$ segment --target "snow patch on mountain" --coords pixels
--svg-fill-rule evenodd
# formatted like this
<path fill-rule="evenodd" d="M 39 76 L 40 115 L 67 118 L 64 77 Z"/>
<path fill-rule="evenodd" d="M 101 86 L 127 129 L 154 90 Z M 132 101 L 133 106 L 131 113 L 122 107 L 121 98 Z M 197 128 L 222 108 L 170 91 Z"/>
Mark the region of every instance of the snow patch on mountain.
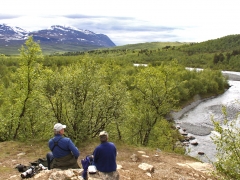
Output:
<path fill-rule="evenodd" d="M 20 40 L 26 40 L 29 36 L 33 36 L 33 39 L 40 42 L 41 45 L 46 44 L 50 45 L 59 44 L 84 45 L 104 47 L 111 47 L 116 45 L 105 35 L 103 34 L 97 34 L 89 30 L 77 29 L 79 28 L 68 26 L 54 25 L 49 28 L 31 32 L 29 32 L 19 27 L 12 27 L 5 24 L 0 24 L 0 42 L 4 41 L 6 42 L 10 42 L 15 43 L 12 41 Z M 18 43 L 22 43 L 23 42 L 19 41 Z"/>

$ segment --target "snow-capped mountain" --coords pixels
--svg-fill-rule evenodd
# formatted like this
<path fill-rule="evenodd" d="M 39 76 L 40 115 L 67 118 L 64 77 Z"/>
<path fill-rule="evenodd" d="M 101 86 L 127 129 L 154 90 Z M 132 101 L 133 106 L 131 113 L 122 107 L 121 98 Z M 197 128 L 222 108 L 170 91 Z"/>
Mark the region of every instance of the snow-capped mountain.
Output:
<path fill-rule="evenodd" d="M 101 34 L 96 34 L 88 30 L 83 30 L 72 27 L 67 27 L 56 25 L 54 25 L 47 29 L 31 32 L 28 34 L 33 36 L 34 40 L 40 40 L 40 42 L 46 42 L 65 43 L 75 43 L 81 45 L 81 44 L 86 45 L 93 45 L 101 47 L 111 47 L 116 45 L 105 35 Z"/>
<path fill-rule="evenodd" d="M 0 24 L 0 47 L 9 47 L 7 48 L 21 46 L 26 40 L 29 36 L 33 36 L 34 41 L 38 41 L 43 49 L 45 47 L 49 47 L 58 49 L 58 48 L 64 51 L 76 51 L 79 47 L 79 52 L 81 49 L 81 47 L 85 47 L 86 50 L 95 48 L 106 47 L 112 47 L 116 45 L 111 41 L 109 37 L 103 34 L 97 34 L 88 30 L 84 30 L 73 27 L 68 27 L 57 25 L 51 26 L 50 28 L 31 32 L 25 30 L 18 27 L 12 27 L 5 24 Z M 72 49 L 65 49 L 63 48 L 68 46 L 68 45 L 72 47 Z M 1 54 L 5 52 L 0 52 Z"/>
<path fill-rule="evenodd" d="M 0 39 L 2 39 L 6 41 L 17 40 L 23 40 L 27 39 L 28 35 L 29 32 L 18 27 L 14 27 L 8 26 L 4 24 L 0 24 Z"/>

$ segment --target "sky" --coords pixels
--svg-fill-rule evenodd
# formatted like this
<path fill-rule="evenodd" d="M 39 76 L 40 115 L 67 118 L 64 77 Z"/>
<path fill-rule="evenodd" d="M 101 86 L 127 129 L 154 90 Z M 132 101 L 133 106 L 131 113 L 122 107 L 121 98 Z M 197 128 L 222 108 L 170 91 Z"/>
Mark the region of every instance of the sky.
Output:
<path fill-rule="evenodd" d="M 239 22 L 240 12 L 239 8 L 240 0 L 0 0 L 0 24 L 5 24 L 19 27 L 28 31 L 34 31 L 48 28 L 53 25 L 58 25 L 74 27 L 84 30 L 89 30 L 98 34 L 105 34 L 118 46 L 129 44 L 143 43 L 148 42 L 201 42 L 233 34 L 240 34 L 240 24 Z"/>

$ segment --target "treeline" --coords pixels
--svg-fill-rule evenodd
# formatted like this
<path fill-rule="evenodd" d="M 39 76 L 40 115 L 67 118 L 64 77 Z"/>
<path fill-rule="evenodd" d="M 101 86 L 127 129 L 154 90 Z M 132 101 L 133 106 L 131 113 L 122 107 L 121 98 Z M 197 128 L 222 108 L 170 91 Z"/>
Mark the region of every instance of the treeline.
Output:
<path fill-rule="evenodd" d="M 130 45 L 120 46 L 115 47 L 106 49 L 99 49 L 86 51 L 66 52 L 61 54 L 57 53 L 50 55 L 46 55 L 43 62 L 42 62 L 44 66 L 62 66 L 69 65 L 88 55 L 95 59 L 104 59 L 115 58 L 113 59 L 120 62 L 117 63 L 141 63 L 148 64 L 153 66 L 157 66 L 164 62 L 169 62 L 175 60 L 180 64 L 184 66 L 219 70 L 240 71 L 240 35 L 231 35 L 224 37 L 199 43 L 198 43 L 162 42 L 142 43 Z M 7 56 L 1 55 L 0 57 L 2 68 L 11 66 L 14 70 L 18 63 L 18 58 L 13 56 Z"/>
<path fill-rule="evenodd" d="M 181 49 L 183 50 L 195 52 L 205 52 L 209 53 L 224 52 L 229 52 L 235 50 L 239 50 L 240 48 L 240 35 L 238 34 L 234 35 L 230 35 L 223 37 L 199 43 L 191 43 L 188 45 L 182 46 Z"/>
<path fill-rule="evenodd" d="M 138 59 L 129 60 L 115 56 L 101 56 L 87 54 L 79 56 L 68 57 L 62 56 L 42 56 L 41 49 L 39 45 L 29 38 L 21 49 L 21 54 L 17 64 L 9 64 L 7 67 L 5 57 L 1 60 L 2 66 L 0 88 L 0 141 L 15 140 L 26 140 L 31 138 L 48 139 L 52 136 L 52 128 L 55 122 L 59 122 L 67 125 L 67 129 L 66 134 L 78 143 L 89 141 L 97 136 L 101 130 L 106 130 L 110 132 L 112 141 L 117 140 L 137 145 L 141 145 L 155 147 L 168 151 L 183 152 L 182 148 L 176 146 L 176 142 L 180 140 L 181 137 L 171 121 L 165 119 L 171 111 L 179 109 L 183 103 L 188 101 L 198 94 L 202 96 L 211 95 L 216 95 L 222 93 L 227 86 L 227 81 L 222 75 L 220 71 L 204 70 L 199 72 L 187 70 L 175 60 L 163 62 L 145 67 L 134 67 L 132 63 Z"/>
<path fill-rule="evenodd" d="M 84 56 L 87 54 L 92 56 L 96 56 L 104 58 L 110 57 L 114 57 L 116 60 L 134 63 L 145 63 L 153 65 L 158 65 L 163 62 L 167 62 L 175 60 L 180 64 L 184 66 L 196 67 L 201 68 L 208 68 L 218 70 L 240 71 L 240 35 L 232 35 L 224 37 L 199 43 L 177 43 L 179 42 L 171 43 L 159 43 L 155 42 L 151 43 L 143 43 L 132 45 L 121 46 L 107 49 L 99 49 L 86 51 L 72 52 L 68 52 L 61 54 L 56 54 L 49 56 L 53 59 L 57 56 L 58 58 L 62 56 L 66 57 L 79 56 Z"/>

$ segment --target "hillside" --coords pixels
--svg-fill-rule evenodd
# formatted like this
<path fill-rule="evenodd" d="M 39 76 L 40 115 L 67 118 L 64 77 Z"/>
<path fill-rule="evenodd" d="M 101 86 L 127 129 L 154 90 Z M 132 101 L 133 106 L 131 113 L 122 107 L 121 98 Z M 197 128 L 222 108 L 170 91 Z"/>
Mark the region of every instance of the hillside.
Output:
<path fill-rule="evenodd" d="M 170 42 L 157 42 L 147 43 L 131 44 L 123 46 L 118 46 L 106 49 L 107 48 L 88 51 L 89 55 L 90 54 L 98 55 L 98 57 L 113 57 L 119 60 L 125 60 L 129 62 L 136 63 L 150 64 L 154 66 L 159 65 L 165 62 L 169 63 L 173 60 L 186 67 L 194 67 L 198 68 L 233 71 L 240 71 L 240 35 L 230 35 L 221 38 L 210 40 L 204 42 L 198 43 L 192 43 Z M 75 52 L 74 54 L 68 53 L 62 55 L 78 55 L 82 53 Z"/>
<path fill-rule="evenodd" d="M 129 44 L 121 46 L 117 46 L 109 48 L 109 49 L 122 50 L 126 49 L 131 50 L 135 50 L 148 49 L 150 50 L 161 49 L 167 46 L 172 46 L 170 47 L 177 46 L 175 47 L 189 44 L 191 43 L 181 42 L 148 42 L 150 43 L 145 43 Z"/>
<path fill-rule="evenodd" d="M 240 34 L 235 34 L 237 35 L 230 35 L 215 39 L 206 41 L 199 43 L 191 43 L 188 45 L 181 47 L 181 50 L 188 51 L 201 52 L 199 53 L 205 52 L 212 53 L 225 52 L 229 52 L 240 49 Z"/>
<path fill-rule="evenodd" d="M 205 52 L 206 53 L 225 52 L 229 52 L 235 50 L 239 50 L 240 48 L 240 34 L 235 34 L 237 35 L 230 35 L 222 37 L 216 39 L 212 39 L 210 40 L 197 43 L 198 42 L 151 42 L 145 43 L 129 44 L 121 46 L 117 46 L 108 48 L 108 49 L 113 50 L 125 50 L 123 49 L 132 50 L 141 50 L 146 49 L 151 50 L 162 49 L 167 49 L 185 51 L 192 51 L 201 53 Z"/>
<path fill-rule="evenodd" d="M 183 155 L 174 154 L 148 148 L 140 147 L 135 147 L 118 143 L 116 143 L 117 149 L 118 149 L 117 164 L 122 167 L 119 171 L 121 180 L 129 179 L 134 180 L 140 180 L 151 179 L 155 180 L 160 179 L 193 179 L 198 180 L 209 179 L 213 180 L 217 178 L 215 178 L 209 174 L 212 169 L 209 164 L 202 163 L 197 160 L 187 156 Z M 0 157 L 0 173 L 2 179 L 20 180 L 20 174 L 15 168 L 18 164 L 29 165 L 29 162 L 33 162 L 39 158 L 43 158 L 48 151 L 47 143 L 43 141 L 31 141 L 23 143 L 19 142 L 15 142 L 1 142 L 0 145 L 1 156 Z M 91 154 L 94 148 L 99 142 L 92 142 L 85 145 L 79 145 L 78 147 L 81 153 L 79 160 L 85 158 L 85 156 Z M 148 173 L 137 167 L 142 163 L 146 163 L 154 167 L 154 171 Z M 131 158 L 134 153 L 138 159 Z"/>

